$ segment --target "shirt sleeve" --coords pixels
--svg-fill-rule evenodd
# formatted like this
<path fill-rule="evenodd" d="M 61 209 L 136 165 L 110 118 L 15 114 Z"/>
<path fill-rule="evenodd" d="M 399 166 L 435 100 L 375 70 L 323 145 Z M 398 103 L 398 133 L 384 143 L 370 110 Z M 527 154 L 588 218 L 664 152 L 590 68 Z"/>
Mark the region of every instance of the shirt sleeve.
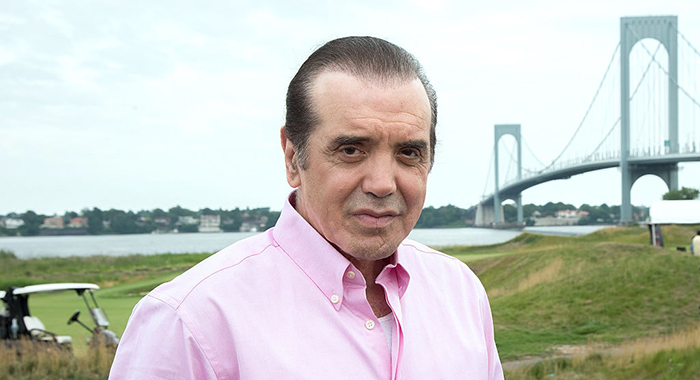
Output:
<path fill-rule="evenodd" d="M 178 379 L 197 380 L 218 379 L 208 359 L 176 309 L 156 298 L 147 296 L 135 306 L 124 333 L 120 341 L 109 375 L 109 380 L 136 379 Z"/>
<path fill-rule="evenodd" d="M 487 348 L 488 360 L 489 380 L 503 380 L 504 376 L 502 366 L 495 342 L 493 320 L 490 306 L 487 295 L 482 285 L 483 298 L 481 302 L 483 326 Z"/>

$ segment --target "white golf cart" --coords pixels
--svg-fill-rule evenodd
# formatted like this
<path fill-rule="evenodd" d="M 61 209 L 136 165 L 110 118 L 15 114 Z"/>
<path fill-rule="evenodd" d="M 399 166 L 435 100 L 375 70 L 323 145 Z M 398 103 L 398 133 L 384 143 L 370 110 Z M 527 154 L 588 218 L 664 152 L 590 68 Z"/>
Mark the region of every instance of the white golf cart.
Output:
<path fill-rule="evenodd" d="M 108 347 L 116 347 L 119 339 L 114 332 L 108 330 L 109 323 L 104 312 L 98 305 L 92 290 L 100 289 L 98 285 L 87 283 L 52 283 L 19 287 L 10 287 L 5 291 L 0 291 L 0 298 L 2 302 L 0 310 L 0 340 L 10 344 L 22 338 L 55 344 L 63 348 L 72 347 L 72 337 L 60 335 L 47 330 L 39 318 L 30 314 L 28 306 L 29 295 L 41 293 L 52 293 L 66 291 L 74 291 L 83 298 L 94 323 L 96 327 L 90 328 L 79 320 L 80 310 L 76 311 L 68 320 L 68 324 L 76 322 L 91 332 L 92 336 L 89 343 L 96 344 L 103 341 Z"/>

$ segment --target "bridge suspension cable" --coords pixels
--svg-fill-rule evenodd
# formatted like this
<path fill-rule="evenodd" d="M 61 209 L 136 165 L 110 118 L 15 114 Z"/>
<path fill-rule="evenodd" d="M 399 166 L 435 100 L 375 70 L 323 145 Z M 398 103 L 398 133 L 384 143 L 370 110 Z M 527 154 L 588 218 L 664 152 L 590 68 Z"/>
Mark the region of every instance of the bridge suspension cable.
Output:
<path fill-rule="evenodd" d="M 592 153 L 587 156 L 584 160 L 585 161 L 589 160 L 592 156 L 593 157 L 600 147 L 606 142 L 608 138 L 620 123 L 621 119 L 619 116 L 618 118 L 608 132 L 603 138 L 596 148 L 592 151 Z"/>
<path fill-rule="evenodd" d="M 685 36 L 676 28 L 672 25 L 673 26 L 677 34 L 681 36 L 681 37 L 694 52 L 700 57 L 700 53 Z"/>
<path fill-rule="evenodd" d="M 632 93 L 629 98 L 631 100 L 634 98 L 641 86 L 651 67 L 654 62 L 654 59 L 659 51 L 661 46 L 661 43 L 659 43 L 653 55 L 639 81 L 636 87 Z M 644 46 L 643 43 L 642 46 Z"/>
<path fill-rule="evenodd" d="M 515 163 L 517 164 L 517 158 L 514 157 L 513 152 L 514 148 L 515 148 L 514 144 L 509 147 L 504 144 L 504 148 L 505 152 L 509 155 L 510 160 L 508 160 L 508 165 L 503 176 L 504 180 L 503 183 L 505 184 L 511 182 L 508 180 L 512 168 L 512 164 Z M 494 158 L 495 156 L 495 151 L 494 153 Z M 501 142 L 503 141 L 502 139 Z M 500 177 L 499 180 L 500 182 Z"/>
<path fill-rule="evenodd" d="M 521 139 L 526 148 L 532 156 L 540 165 L 545 166 L 547 165 L 541 161 L 535 154 L 523 136 Z"/>
<path fill-rule="evenodd" d="M 666 76 L 670 78 L 680 91 L 684 93 L 696 106 L 700 107 L 700 103 L 683 87 L 677 82 L 676 78 L 672 78 L 669 74 L 668 70 L 661 65 L 655 58 L 649 50 L 644 44 L 641 44 L 644 50 L 652 57 L 652 61 L 656 64 L 658 68 L 662 70 Z M 634 37 L 640 38 L 633 29 L 629 30 L 636 36 Z"/>
<path fill-rule="evenodd" d="M 567 143 L 557 157 L 553 159 L 551 163 L 540 171 L 541 172 L 545 171 L 554 165 L 559 158 L 564 154 L 569 147 L 584 124 L 603 86 L 612 66 L 616 56 L 622 44 L 618 43 L 615 49 L 605 72 L 602 79 L 588 108 L 582 119 L 570 140 Z"/>

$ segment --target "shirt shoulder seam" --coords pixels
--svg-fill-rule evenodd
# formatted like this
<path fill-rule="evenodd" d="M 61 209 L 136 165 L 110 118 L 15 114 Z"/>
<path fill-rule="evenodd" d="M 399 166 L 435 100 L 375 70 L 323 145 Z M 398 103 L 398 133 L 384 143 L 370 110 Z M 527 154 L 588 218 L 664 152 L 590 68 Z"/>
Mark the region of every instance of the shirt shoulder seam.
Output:
<path fill-rule="evenodd" d="M 412 248 L 422 253 L 432 254 L 446 259 L 453 260 L 462 261 L 455 257 L 444 253 L 423 245 L 412 242 L 408 242 L 404 241 L 402 245 Z"/>
<path fill-rule="evenodd" d="M 166 301 L 158 297 L 149 295 L 153 299 L 162 303 L 173 310 L 173 311 L 180 320 L 184 328 L 186 328 L 201 353 L 206 359 L 208 365 L 214 373 L 217 379 L 221 378 L 220 377 L 217 370 L 212 364 L 208 354 L 203 350 L 199 341 L 197 337 L 190 328 L 186 321 L 181 317 L 179 307 L 174 307 Z"/>
<path fill-rule="evenodd" d="M 218 269 L 208 274 L 192 285 L 184 296 L 178 300 L 170 296 L 164 292 L 151 292 L 147 295 L 167 304 L 175 310 L 178 310 L 196 288 L 200 286 L 204 281 L 221 272 L 237 266 L 250 258 L 255 257 L 261 254 L 271 247 L 275 247 L 271 242 L 266 245 L 258 252 L 247 255 L 238 261 L 230 265 Z M 172 305 L 167 301 L 162 298 L 167 298 L 172 301 Z"/>

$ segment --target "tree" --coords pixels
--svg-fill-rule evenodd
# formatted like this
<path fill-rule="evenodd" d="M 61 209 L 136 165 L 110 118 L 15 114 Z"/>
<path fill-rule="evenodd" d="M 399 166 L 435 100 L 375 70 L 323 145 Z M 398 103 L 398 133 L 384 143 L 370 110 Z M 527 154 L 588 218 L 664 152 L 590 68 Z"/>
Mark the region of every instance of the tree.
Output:
<path fill-rule="evenodd" d="M 91 210 L 87 209 L 82 210 L 82 215 L 88 218 L 88 233 L 92 235 L 99 234 L 103 232 L 103 222 L 104 218 L 103 213 L 100 209 L 95 207 Z"/>
<path fill-rule="evenodd" d="M 189 216 L 196 217 L 197 213 L 193 211 L 183 208 L 182 207 L 178 205 L 169 209 L 168 212 L 173 219 L 177 219 L 182 216 Z"/>
<path fill-rule="evenodd" d="M 517 222 L 517 207 L 514 205 L 510 204 L 506 204 L 503 206 L 503 210 L 505 222 L 509 223 L 513 223 Z"/>
<path fill-rule="evenodd" d="M 671 190 L 663 195 L 662 200 L 692 200 L 697 199 L 700 193 L 700 190 L 695 189 L 683 187 L 679 190 Z"/>
<path fill-rule="evenodd" d="M 211 208 L 203 208 L 205 209 L 200 209 L 199 214 L 202 215 L 219 215 L 219 213 L 215 211 L 210 209 Z"/>
<path fill-rule="evenodd" d="M 240 209 L 236 207 L 236 209 L 229 211 L 222 210 L 220 213 L 222 222 L 220 227 L 223 231 L 228 232 L 238 232 L 242 224 L 242 213 Z"/>
<path fill-rule="evenodd" d="M 21 218 L 25 223 L 19 229 L 20 234 L 24 236 L 31 236 L 38 235 L 40 231 L 40 227 L 43 223 L 45 216 L 36 214 L 36 213 L 30 210 L 22 214 Z"/>
<path fill-rule="evenodd" d="M 75 212 L 71 211 L 66 211 L 64 214 L 63 218 L 66 225 L 70 223 L 71 219 L 72 219 L 78 216 L 79 215 Z"/>
<path fill-rule="evenodd" d="M 163 210 L 159 208 L 157 208 L 153 210 L 152 213 L 153 218 L 158 218 L 169 217 L 169 214 Z"/>
<path fill-rule="evenodd" d="M 455 227 L 465 227 L 466 223 L 465 222 L 467 210 L 451 205 L 447 205 L 436 209 L 432 206 L 424 208 L 415 228 Z"/>

